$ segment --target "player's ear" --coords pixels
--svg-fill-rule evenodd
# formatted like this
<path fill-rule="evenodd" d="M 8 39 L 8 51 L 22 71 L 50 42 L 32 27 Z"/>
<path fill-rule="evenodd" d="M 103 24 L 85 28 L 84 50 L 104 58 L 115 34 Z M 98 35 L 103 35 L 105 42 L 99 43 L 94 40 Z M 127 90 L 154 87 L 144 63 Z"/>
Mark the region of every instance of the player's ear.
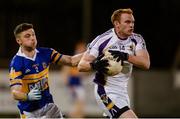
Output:
<path fill-rule="evenodd" d="M 117 26 L 119 25 L 119 23 L 116 19 L 116 21 L 114 21 L 114 25 Z"/>
<path fill-rule="evenodd" d="M 19 39 L 17 36 L 16 41 L 20 46 L 22 44 L 21 39 L 20 41 L 20 37 Z"/>

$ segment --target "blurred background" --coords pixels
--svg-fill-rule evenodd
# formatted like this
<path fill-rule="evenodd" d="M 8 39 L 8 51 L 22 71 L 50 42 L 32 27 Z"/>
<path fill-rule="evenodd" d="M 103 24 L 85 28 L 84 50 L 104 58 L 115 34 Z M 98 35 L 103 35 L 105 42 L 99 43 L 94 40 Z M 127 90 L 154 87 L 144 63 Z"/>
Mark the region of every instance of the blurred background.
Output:
<path fill-rule="evenodd" d="M 135 23 L 135 32 L 140 34 L 144 37 L 151 60 L 151 67 L 149 71 L 143 71 L 135 68 L 133 74 L 132 79 L 129 84 L 129 91 L 132 107 L 139 117 L 180 117 L 180 47 L 180 41 L 179 43 L 180 35 L 180 16 L 180 1 L 178 0 L 119 0 L 44 0 L 1 0 L 0 7 L 0 95 L 0 117 L 19 117 L 15 100 L 14 102 L 10 94 L 8 72 L 8 66 L 11 59 L 15 54 L 19 48 L 13 35 L 13 31 L 15 26 L 23 22 L 33 23 L 36 33 L 38 41 L 38 46 L 51 47 L 64 54 L 73 55 L 77 42 L 82 41 L 88 44 L 98 35 L 106 31 L 112 27 L 110 17 L 114 10 L 121 8 L 130 8 L 134 11 Z M 69 114 L 71 107 L 71 94 L 67 95 L 67 85 L 62 78 L 63 71 L 61 71 L 62 67 L 57 67 L 53 66 L 50 73 L 51 85 L 51 91 L 54 95 L 55 102 L 65 114 Z M 83 81 L 84 89 L 86 96 L 85 96 L 83 108 L 85 109 L 84 116 L 87 117 L 101 117 L 102 113 L 95 101 L 93 91 L 92 74 L 89 74 Z"/>

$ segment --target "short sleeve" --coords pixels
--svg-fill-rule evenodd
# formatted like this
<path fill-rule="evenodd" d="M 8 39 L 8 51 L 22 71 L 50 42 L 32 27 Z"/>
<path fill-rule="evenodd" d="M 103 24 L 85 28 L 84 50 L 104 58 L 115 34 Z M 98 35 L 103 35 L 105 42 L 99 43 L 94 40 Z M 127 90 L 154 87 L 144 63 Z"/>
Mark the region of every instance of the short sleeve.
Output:
<path fill-rule="evenodd" d="M 146 49 L 146 45 L 145 41 L 141 35 L 138 35 L 136 39 L 137 39 L 137 43 L 136 50 L 137 52 L 137 50 Z"/>
<path fill-rule="evenodd" d="M 95 56 L 93 57 L 98 57 L 99 51 L 98 47 L 99 49 L 98 39 L 99 41 L 99 36 L 98 36 L 89 44 L 88 45 L 87 49 L 89 54 Z"/>
<path fill-rule="evenodd" d="M 13 60 L 10 65 L 9 71 L 10 85 L 11 86 L 18 85 L 22 85 L 22 81 L 23 75 L 21 66 L 20 61 L 18 63 L 18 60 Z"/>
<path fill-rule="evenodd" d="M 51 49 L 51 56 L 50 54 L 51 58 L 50 59 L 51 63 L 53 63 L 57 64 L 59 62 L 63 55 L 61 54 L 57 51 L 51 48 L 50 51 Z"/>

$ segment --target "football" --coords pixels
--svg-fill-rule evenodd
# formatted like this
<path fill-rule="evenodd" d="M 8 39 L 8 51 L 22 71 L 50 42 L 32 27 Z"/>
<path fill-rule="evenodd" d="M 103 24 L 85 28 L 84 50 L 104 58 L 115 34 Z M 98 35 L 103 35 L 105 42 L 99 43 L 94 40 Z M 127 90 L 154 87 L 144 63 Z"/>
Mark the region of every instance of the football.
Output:
<path fill-rule="evenodd" d="M 101 59 L 107 59 L 109 64 L 109 66 L 105 67 L 108 69 L 107 74 L 109 76 L 113 76 L 118 74 L 122 71 L 123 65 L 122 67 L 122 62 L 121 59 L 118 63 L 117 60 L 118 59 L 113 58 L 113 57 L 109 51 L 107 50 L 105 50 L 104 53 L 104 57 Z"/>

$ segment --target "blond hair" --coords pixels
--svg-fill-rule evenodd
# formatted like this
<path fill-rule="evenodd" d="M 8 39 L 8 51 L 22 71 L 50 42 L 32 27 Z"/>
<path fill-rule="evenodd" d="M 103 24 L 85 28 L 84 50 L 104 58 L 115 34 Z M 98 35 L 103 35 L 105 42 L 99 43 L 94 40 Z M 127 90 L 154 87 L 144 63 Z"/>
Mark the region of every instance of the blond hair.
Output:
<path fill-rule="evenodd" d="M 119 20 L 121 16 L 121 14 L 125 13 L 129 14 L 133 14 L 133 11 L 129 8 L 125 9 L 119 9 L 114 11 L 111 17 L 111 21 L 113 25 L 114 23 L 114 21 Z"/>

